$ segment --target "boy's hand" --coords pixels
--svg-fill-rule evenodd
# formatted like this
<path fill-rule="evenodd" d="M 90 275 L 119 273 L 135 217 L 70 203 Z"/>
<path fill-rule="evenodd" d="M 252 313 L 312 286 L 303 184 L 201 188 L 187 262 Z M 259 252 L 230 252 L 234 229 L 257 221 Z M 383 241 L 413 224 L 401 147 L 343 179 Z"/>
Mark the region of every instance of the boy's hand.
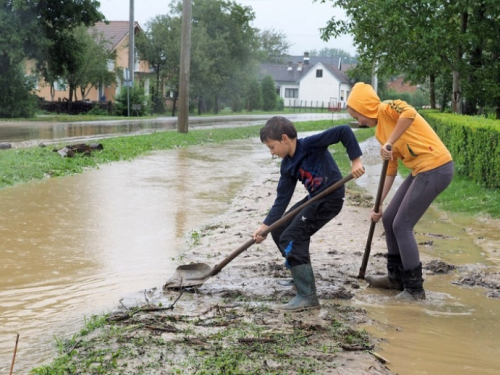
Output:
<path fill-rule="evenodd" d="M 268 237 L 266 236 L 262 236 L 259 234 L 268 228 L 268 226 L 264 224 L 261 224 L 261 225 L 258 229 L 254 231 L 253 235 L 252 235 L 256 243 L 260 243 L 266 239 Z"/>
<path fill-rule="evenodd" d="M 352 160 L 351 174 L 352 174 L 354 178 L 358 178 L 362 176 L 365 172 L 365 170 L 363 166 L 360 158 L 355 158 L 357 159 Z"/>

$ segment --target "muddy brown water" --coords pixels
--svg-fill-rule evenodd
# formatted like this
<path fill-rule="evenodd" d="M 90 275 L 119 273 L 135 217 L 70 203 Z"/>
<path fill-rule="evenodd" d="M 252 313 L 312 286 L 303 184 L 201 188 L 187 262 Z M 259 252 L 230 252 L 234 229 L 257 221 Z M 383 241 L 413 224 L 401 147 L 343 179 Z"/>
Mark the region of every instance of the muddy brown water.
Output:
<path fill-rule="evenodd" d="M 251 182 L 255 173 L 269 173 L 260 166 L 270 157 L 267 149 L 256 139 L 155 153 L 130 162 L 115 163 L 75 176 L 51 179 L 0 190 L 0 237 L 1 272 L 0 278 L 0 373 L 9 373 L 16 333 L 21 334 L 14 373 L 20 374 L 47 361 L 56 354 L 53 336 L 68 337 L 79 331 L 86 317 L 113 310 L 122 298 L 135 298 L 146 289 L 161 286 L 178 264 L 172 260 L 189 248 L 189 242 L 196 239 L 196 230 L 210 222 L 212 217 L 226 211 L 231 200 L 243 186 Z M 381 323 L 364 327 L 374 334 L 387 340 L 380 345 L 379 353 L 390 360 L 389 368 L 400 375 L 441 374 L 498 374 L 500 367 L 499 322 L 500 300 L 486 298 L 483 288 L 468 288 L 452 285 L 453 274 L 444 276 L 426 276 L 426 285 L 432 302 L 412 305 L 394 303 L 390 295 L 367 288 L 357 298 L 346 303 L 362 306 L 368 311 L 368 317 Z M 429 210 L 416 231 L 420 233 L 440 233 L 449 237 L 437 239 L 432 246 L 421 250 L 457 265 L 479 264 L 499 268 L 498 258 L 488 257 L 463 227 L 480 229 L 481 224 L 465 218 L 445 217 L 437 211 Z M 368 173 L 359 183 L 372 192 L 376 189 L 380 167 L 376 157 L 370 159 L 367 154 L 365 163 Z M 364 147 L 376 149 L 374 143 L 367 142 Z"/>
<path fill-rule="evenodd" d="M 59 123 L 38 121 L 34 122 L 0 122 L 0 142 L 31 144 L 36 144 L 42 141 L 46 144 L 65 142 L 70 138 L 73 142 L 88 141 L 93 138 L 100 139 L 120 135 L 126 135 L 145 134 L 175 129 L 177 125 L 177 117 L 161 117 L 156 119 L 146 120 L 135 119 L 131 120 L 118 120 L 66 123 Z M 246 126 L 262 124 L 273 115 L 233 115 L 229 116 L 189 117 L 189 125 L 191 129 L 199 127 L 236 126 Z M 345 118 L 349 116 L 342 113 L 297 113 L 286 115 L 292 121 L 303 121 Z"/>

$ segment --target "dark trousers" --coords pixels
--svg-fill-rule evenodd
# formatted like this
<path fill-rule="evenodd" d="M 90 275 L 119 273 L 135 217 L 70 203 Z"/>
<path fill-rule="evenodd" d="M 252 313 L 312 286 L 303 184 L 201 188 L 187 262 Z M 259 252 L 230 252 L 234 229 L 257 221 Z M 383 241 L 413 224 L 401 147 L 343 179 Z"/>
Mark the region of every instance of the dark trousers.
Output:
<path fill-rule="evenodd" d="M 442 191 L 446 189 L 451 182 L 454 172 L 454 163 L 451 162 L 427 172 L 420 173 L 415 176 L 410 175 L 405 179 L 384 211 L 382 219 L 385 232 L 386 241 L 389 254 L 401 256 L 404 269 L 412 269 L 416 267 L 420 264 L 420 259 L 418 247 L 414 234 L 414 227 L 429 207 L 434 200 Z"/>
<path fill-rule="evenodd" d="M 311 236 L 319 230 L 339 213 L 343 206 L 343 199 L 335 198 L 331 198 L 327 196 L 316 201 L 310 204 L 303 209 L 289 222 L 279 227 L 275 230 L 271 232 L 272 237 L 282 255 L 286 260 L 285 264 L 289 268 L 304 264 L 311 264 L 309 250 Z M 289 212 L 307 201 L 306 197 L 291 207 L 287 212 Z"/>

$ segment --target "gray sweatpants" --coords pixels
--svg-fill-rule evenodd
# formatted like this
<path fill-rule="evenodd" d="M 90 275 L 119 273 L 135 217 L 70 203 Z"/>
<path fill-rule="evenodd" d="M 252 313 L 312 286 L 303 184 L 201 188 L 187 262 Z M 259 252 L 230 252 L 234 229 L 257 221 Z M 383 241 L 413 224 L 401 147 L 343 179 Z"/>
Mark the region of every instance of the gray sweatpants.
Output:
<path fill-rule="evenodd" d="M 396 192 L 393 198 L 383 213 L 382 219 L 386 237 L 386 241 L 389 254 L 400 254 L 404 269 L 409 270 L 417 267 L 420 263 L 420 259 L 418 247 L 414 234 L 414 227 L 437 196 L 448 187 L 451 182 L 454 171 L 454 163 L 450 162 L 435 169 L 412 176 L 411 174 L 405 179 Z"/>

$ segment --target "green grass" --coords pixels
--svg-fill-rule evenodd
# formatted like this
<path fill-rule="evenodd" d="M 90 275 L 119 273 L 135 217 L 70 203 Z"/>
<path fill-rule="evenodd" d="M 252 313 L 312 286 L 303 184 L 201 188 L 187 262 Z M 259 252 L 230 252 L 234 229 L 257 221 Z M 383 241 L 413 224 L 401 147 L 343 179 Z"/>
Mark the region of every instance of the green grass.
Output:
<path fill-rule="evenodd" d="M 68 340 L 58 340 L 59 356 L 49 364 L 31 370 L 31 374 L 41 375 L 58 374 L 148 374 L 155 370 L 161 370 L 170 374 L 291 374 L 329 373 L 338 366 L 333 359 L 342 350 L 364 351 L 374 347 L 372 339 L 366 331 L 353 329 L 348 319 L 355 314 L 365 315 L 351 307 L 328 303 L 322 307 L 328 312 L 319 324 L 299 323 L 291 314 L 285 314 L 279 319 L 287 326 L 270 330 L 270 325 L 264 322 L 274 317 L 276 313 L 260 308 L 250 307 L 258 300 L 253 295 L 250 300 L 242 299 L 243 305 L 212 316 L 202 314 L 198 316 L 156 314 L 137 316 L 115 322 L 107 315 L 92 318 L 92 322 L 86 324 L 86 328 Z M 166 327 L 174 328 L 172 337 L 164 340 L 152 326 L 159 328 Z M 266 361 L 275 365 L 265 370 Z M 262 319 L 253 319 L 256 315 Z"/>

